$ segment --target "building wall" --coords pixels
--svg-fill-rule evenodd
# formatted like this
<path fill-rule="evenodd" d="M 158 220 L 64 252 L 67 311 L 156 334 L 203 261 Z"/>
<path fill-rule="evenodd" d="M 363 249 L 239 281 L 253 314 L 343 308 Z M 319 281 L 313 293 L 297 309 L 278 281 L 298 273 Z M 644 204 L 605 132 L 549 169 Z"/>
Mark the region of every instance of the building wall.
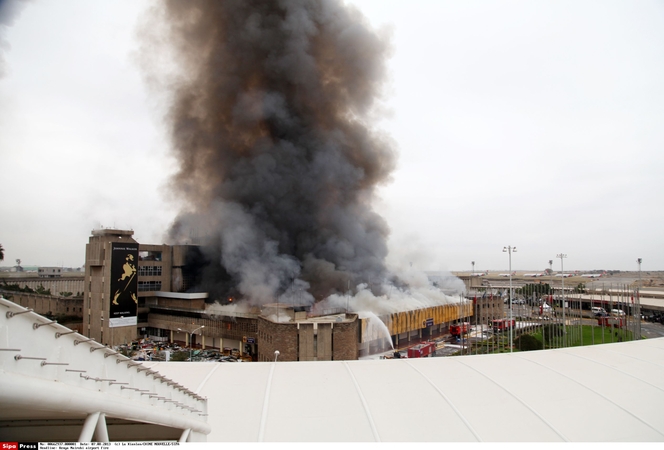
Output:
<path fill-rule="evenodd" d="M 201 311 L 205 310 L 205 299 L 184 299 L 160 297 L 153 296 L 145 298 L 145 305 L 149 307 L 179 308 L 185 310 L 194 310 Z"/>
<path fill-rule="evenodd" d="M 67 316 L 82 318 L 83 314 L 83 298 L 67 298 L 28 293 L 0 290 L 0 292 L 5 298 L 26 308 L 32 309 L 37 313 L 42 315 Z"/>
<path fill-rule="evenodd" d="M 317 360 L 317 350 L 315 347 L 315 342 L 317 339 L 316 330 L 314 328 L 315 323 L 300 323 L 298 326 L 298 361 L 312 361 Z"/>
<path fill-rule="evenodd" d="M 492 320 L 504 318 L 505 314 L 502 299 L 497 296 L 493 298 L 478 298 L 476 304 L 474 305 L 475 311 L 475 319 L 472 320 L 472 323 L 487 324 Z"/>
<path fill-rule="evenodd" d="M 280 352 L 279 361 L 354 360 L 358 358 L 359 321 L 357 314 L 346 314 L 346 320 L 339 322 L 294 322 L 283 323 L 273 322 L 261 316 L 257 318 L 258 328 L 258 361 L 273 361 L 275 349 Z"/>
<path fill-rule="evenodd" d="M 464 318 L 473 317 L 473 311 L 472 302 L 465 302 L 462 304 L 453 304 L 443 305 L 396 313 L 379 317 L 387 327 L 391 336 L 403 334 L 421 330 L 427 327 L 427 321 L 433 324 L 434 327 L 442 324 L 446 326 L 452 322 Z M 362 338 L 363 343 L 372 339 L 366 332 L 366 321 L 365 323 Z"/>
<path fill-rule="evenodd" d="M 276 323 L 259 316 L 257 320 L 258 352 L 258 361 L 273 361 L 275 357 L 274 353 L 277 349 L 280 352 L 279 361 L 298 361 L 298 331 L 296 323 Z"/>
<path fill-rule="evenodd" d="M 134 231 L 122 230 L 102 229 L 104 230 L 94 230 L 86 247 L 83 318 L 83 334 L 101 343 L 111 345 L 117 345 L 131 342 L 137 338 L 137 326 L 109 327 L 109 316 L 111 297 L 111 259 L 112 255 L 111 244 L 116 243 L 137 243 L 132 237 Z"/>
<path fill-rule="evenodd" d="M 16 277 L 4 278 L 0 280 L 0 290 L 5 283 L 9 285 L 18 285 L 21 289 L 26 287 L 35 290 L 41 287 L 50 291 L 52 296 L 61 296 L 60 293 L 70 292 L 74 295 L 78 294 L 82 295 L 84 291 L 84 277 L 82 273 L 80 276 L 67 276 L 59 278 Z"/>
<path fill-rule="evenodd" d="M 172 251 L 170 246 L 166 245 L 157 245 L 139 244 L 139 259 L 138 263 L 139 275 L 139 297 L 147 297 L 153 295 L 157 291 L 171 292 Z M 142 275 L 139 273 L 149 268 L 161 268 L 161 275 Z M 159 253 L 161 256 L 159 260 L 148 258 L 144 258 L 141 256 L 147 252 L 152 254 Z M 158 288 L 152 289 L 146 289 L 142 286 L 158 286 Z"/>
<path fill-rule="evenodd" d="M 58 267 L 39 267 L 38 269 L 38 273 L 39 277 L 48 278 L 60 278 L 62 274 L 62 268 Z"/>
<path fill-rule="evenodd" d="M 318 361 L 328 361 L 333 359 L 332 349 L 333 349 L 332 329 L 333 323 L 317 323 L 317 334 L 316 357 Z"/>
<path fill-rule="evenodd" d="M 359 320 L 357 314 L 347 314 L 346 317 L 352 320 L 349 322 L 336 322 L 332 323 L 332 360 L 354 360 L 358 359 L 359 351 Z"/>
<path fill-rule="evenodd" d="M 256 319 L 246 318 L 236 318 L 232 321 L 215 320 L 197 317 L 186 317 L 178 314 L 175 310 L 173 314 L 169 314 L 150 312 L 148 324 L 150 327 L 168 330 L 175 331 L 179 328 L 190 331 L 202 326 L 205 326 L 201 333 L 207 338 L 227 339 L 242 342 L 251 339 L 257 342 L 257 323 Z"/>

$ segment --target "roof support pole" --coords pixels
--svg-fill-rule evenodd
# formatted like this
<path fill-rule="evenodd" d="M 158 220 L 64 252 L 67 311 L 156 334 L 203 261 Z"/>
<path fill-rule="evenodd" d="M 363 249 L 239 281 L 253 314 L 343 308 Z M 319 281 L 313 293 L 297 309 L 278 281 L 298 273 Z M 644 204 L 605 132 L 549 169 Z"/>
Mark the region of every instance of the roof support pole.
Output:
<path fill-rule="evenodd" d="M 100 414 L 100 412 L 96 412 L 90 414 L 87 416 L 83 426 L 79 437 L 78 442 L 91 442 L 92 437 L 94 432 L 97 425 Z"/>
<path fill-rule="evenodd" d="M 110 442 L 109 439 L 107 427 L 105 419 L 105 413 L 100 413 L 96 426 L 95 433 L 95 438 L 97 442 Z"/>
<path fill-rule="evenodd" d="M 185 429 L 180 437 L 179 442 L 187 442 L 191 431 L 191 429 Z"/>

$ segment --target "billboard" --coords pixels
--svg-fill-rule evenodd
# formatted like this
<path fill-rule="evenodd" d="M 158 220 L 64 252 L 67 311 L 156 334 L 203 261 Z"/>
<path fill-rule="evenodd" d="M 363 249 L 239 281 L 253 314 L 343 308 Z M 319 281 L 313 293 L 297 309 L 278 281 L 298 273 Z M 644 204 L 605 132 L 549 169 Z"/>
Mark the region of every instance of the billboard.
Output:
<path fill-rule="evenodd" d="M 111 305 L 110 303 L 109 327 L 133 326 L 137 326 L 138 284 L 138 276 L 137 272 L 138 260 L 138 243 L 111 243 L 112 247 L 111 264 L 110 297 Z"/>

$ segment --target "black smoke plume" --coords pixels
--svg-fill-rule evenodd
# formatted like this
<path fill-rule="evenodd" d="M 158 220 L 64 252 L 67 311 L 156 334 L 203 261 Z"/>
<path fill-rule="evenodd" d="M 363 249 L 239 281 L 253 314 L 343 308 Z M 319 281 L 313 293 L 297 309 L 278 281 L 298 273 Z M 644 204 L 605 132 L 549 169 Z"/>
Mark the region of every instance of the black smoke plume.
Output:
<path fill-rule="evenodd" d="M 7 64 L 4 57 L 4 52 L 12 47 L 11 46 L 5 36 L 8 28 L 14 24 L 23 9 L 31 0 L 0 0 L 0 79 L 4 78 L 8 72 Z"/>
<path fill-rule="evenodd" d="M 178 242 L 201 242 L 210 266 L 205 284 L 223 304 L 229 296 L 242 297 L 256 304 L 273 302 L 284 296 L 310 302 L 363 283 L 378 287 L 389 277 L 386 268 L 388 225 L 371 207 L 378 186 L 388 181 L 395 166 L 395 153 L 391 140 L 368 126 L 386 78 L 385 64 L 391 50 L 388 38 L 371 29 L 359 11 L 338 1 L 284 0 L 177 1 L 159 2 L 152 12 L 154 29 L 165 30 L 151 41 L 163 43 L 149 51 L 171 53 L 179 75 L 167 84 L 172 96 L 167 116 L 173 150 L 179 166 L 171 184 L 185 206 L 171 229 L 171 238 Z M 214 289 L 215 278 L 222 282 Z M 154 70 L 149 76 L 159 78 Z"/>

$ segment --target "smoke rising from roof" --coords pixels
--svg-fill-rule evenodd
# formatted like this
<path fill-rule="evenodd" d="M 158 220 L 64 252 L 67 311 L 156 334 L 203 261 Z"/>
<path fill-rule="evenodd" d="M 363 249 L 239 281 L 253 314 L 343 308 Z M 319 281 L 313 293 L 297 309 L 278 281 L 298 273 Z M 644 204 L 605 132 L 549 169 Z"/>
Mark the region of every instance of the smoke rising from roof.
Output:
<path fill-rule="evenodd" d="M 336 1 L 282 1 L 229 1 L 165 2 L 156 5 L 164 40 L 180 69 L 167 118 L 179 169 L 173 180 L 173 189 L 187 206 L 172 228 L 172 238 L 177 241 L 197 240 L 204 244 L 212 264 L 220 264 L 233 280 L 237 294 L 259 304 L 273 301 L 290 290 L 312 301 L 343 289 L 349 281 L 353 286 L 363 281 L 382 280 L 389 276 L 385 268 L 387 224 L 371 207 L 376 187 L 388 181 L 396 162 L 392 141 L 366 125 L 375 106 L 386 74 L 385 62 L 391 51 L 388 39 L 369 28 L 361 13 Z"/>
<path fill-rule="evenodd" d="M 7 66 L 3 52 L 12 48 L 4 36 L 8 27 L 12 26 L 20 14 L 22 10 L 31 0 L 0 0 L 0 80 L 6 76 L 8 72 Z"/>
<path fill-rule="evenodd" d="M 171 241 L 202 244 L 209 264 L 201 286 L 223 305 L 236 295 L 256 305 L 282 301 L 309 303 L 362 286 L 361 295 L 378 299 L 396 284 L 404 286 L 386 267 L 388 224 L 372 209 L 377 187 L 389 181 L 397 158 L 392 140 L 369 125 L 380 105 L 381 91 L 386 80 L 386 61 L 392 52 L 388 33 L 373 31 L 359 11 L 338 1 L 281 0 L 275 1 L 160 1 L 151 12 L 151 22 L 145 27 L 143 60 L 148 80 L 154 88 L 170 92 L 167 120 L 178 168 L 171 185 L 184 207 L 171 229 Z M 177 68 L 171 72 L 162 55 L 170 55 Z"/>

